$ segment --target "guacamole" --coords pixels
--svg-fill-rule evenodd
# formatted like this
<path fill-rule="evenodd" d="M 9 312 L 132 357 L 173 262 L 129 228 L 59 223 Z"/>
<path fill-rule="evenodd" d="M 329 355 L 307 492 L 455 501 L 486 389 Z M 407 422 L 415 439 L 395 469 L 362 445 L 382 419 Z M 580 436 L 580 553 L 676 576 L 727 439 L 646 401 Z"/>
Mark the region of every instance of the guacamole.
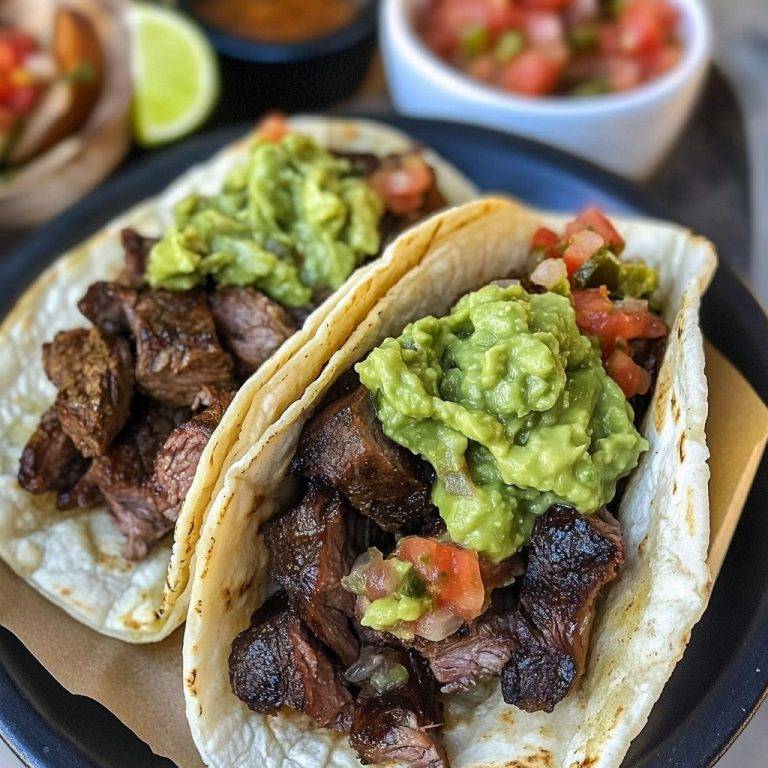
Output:
<path fill-rule="evenodd" d="M 220 193 L 208 196 L 192 195 L 179 202 L 174 211 L 174 223 L 150 252 L 146 276 L 151 286 L 183 291 L 204 282 L 208 275 L 222 285 L 252 285 L 288 307 L 308 306 L 315 291 L 336 290 L 362 261 L 378 252 L 380 246 L 379 225 L 383 210 L 383 201 L 345 159 L 337 158 L 310 138 L 293 133 L 276 143 L 257 141 L 247 163 L 232 169 Z"/>
<path fill-rule="evenodd" d="M 355 367 L 364 386 L 371 392 L 385 435 L 431 463 L 437 475 L 431 494 L 453 541 L 473 549 L 495 562 L 510 556 L 527 542 L 536 517 L 556 502 L 571 505 L 583 513 L 592 513 L 614 496 L 617 480 L 635 467 L 647 443 L 633 426 L 633 413 L 618 385 L 606 374 L 598 352 L 587 337 L 580 334 L 569 298 L 553 293 L 527 294 L 520 285 L 490 285 L 462 297 L 445 318 L 426 317 L 407 326 L 399 338 L 388 338 Z"/>

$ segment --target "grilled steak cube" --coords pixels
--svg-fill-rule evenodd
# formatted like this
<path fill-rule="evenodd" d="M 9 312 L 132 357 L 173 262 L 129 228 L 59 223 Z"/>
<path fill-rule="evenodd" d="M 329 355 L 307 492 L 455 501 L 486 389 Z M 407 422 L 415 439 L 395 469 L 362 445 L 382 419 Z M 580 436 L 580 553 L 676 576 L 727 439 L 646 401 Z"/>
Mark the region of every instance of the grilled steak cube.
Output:
<path fill-rule="evenodd" d="M 417 475 L 413 456 L 386 437 L 376 416 L 369 393 L 363 386 L 359 387 L 325 408 L 308 422 L 303 431 L 293 468 L 308 477 L 318 478 L 341 491 L 360 512 L 370 517 L 385 530 L 394 531 L 430 511 L 428 484 Z"/>
<path fill-rule="evenodd" d="M 55 405 L 62 429 L 70 437 L 81 454 L 87 457 L 102 455 L 127 421 L 133 392 L 133 375 L 130 348 L 125 339 L 107 334 L 96 328 L 88 330 L 78 329 L 58 333 L 52 342 L 44 345 L 43 352 L 46 373 L 59 390 Z"/>
<path fill-rule="evenodd" d="M 76 483 L 87 469 L 88 462 L 77 450 L 73 442 L 63 431 L 55 407 L 51 407 L 43 415 L 35 431 L 27 443 L 22 453 L 18 475 L 19 483 L 28 491 L 34 494 L 40 494 L 47 491 L 68 489 Z"/>
<path fill-rule="evenodd" d="M 234 639 L 229 658 L 230 681 L 233 692 L 251 709 L 260 713 L 274 715 L 284 706 L 303 712 L 319 726 L 344 730 L 348 723 L 352 697 L 340 680 L 335 668 L 320 643 L 313 637 L 296 612 L 288 603 L 285 593 L 277 592 L 253 616 L 249 627 Z"/>
<path fill-rule="evenodd" d="M 509 662 L 502 672 L 502 693 L 505 701 L 527 711 L 551 711 L 565 696 L 584 670 L 596 599 L 602 587 L 614 579 L 624 561 L 624 547 L 617 522 L 606 513 L 584 516 L 569 507 L 554 506 L 537 520 L 532 532 L 527 569 L 522 579 L 519 614 L 515 630 L 515 649 Z"/>
<path fill-rule="evenodd" d="M 153 478 L 154 490 L 164 517 L 171 523 L 175 523 L 185 498 L 191 486 L 202 454 L 209 440 L 222 418 L 233 397 L 233 393 L 228 390 L 204 390 L 208 396 L 208 405 L 206 409 L 178 426 L 170 433 L 154 459 Z"/>
<path fill-rule="evenodd" d="M 226 286 L 218 288 L 210 298 L 210 304 L 220 337 L 225 347 L 234 357 L 237 376 L 244 380 L 257 370 L 296 330 L 296 325 L 292 318 L 280 305 L 252 287 Z"/>
<path fill-rule="evenodd" d="M 64 511 L 77 508 L 82 509 L 87 509 L 105 501 L 100 489 L 90 473 L 87 470 L 84 475 L 72 486 L 58 491 L 56 503 L 57 509 Z"/>
<path fill-rule="evenodd" d="M 174 292 L 161 290 L 143 292 L 128 310 L 129 323 L 136 343 L 136 379 L 142 390 L 155 400 L 171 406 L 191 406 L 204 387 L 232 388 L 232 360 L 219 344 L 212 315 L 207 305 L 204 292 L 197 290 Z"/>
<path fill-rule="evenodd" d="M 388 646 L 377 647 L 375 652 L 384 656 L 388 664 L 399 664 L 408 672 L 407 682 L 380 690 L 369 680 L 364 685 L 355 703 L 349 735 L 349 742 L 364 764 L 401 763 L 413 768 L 447 768 L 448 762 L 444 749 L 438 739 L 442 720 L 442 706 L 437 697 L 434 682 L 415 652 Z"/>
<path fill-rule="evenodd" d="M 146 267 L 149 254 L 157 239 L 144 237 L 131 228 L 122 229 L 121 236 L 124 253 L 125 265 L 117 281 L 122 285 L 135 288 L 141 287 L 144 283 Z"/>
<path fill-rule="evenodd" d="M 99 488 L 105 499 L 117 526 L 126 537 L 125 556 L 130 559 L 140 559 L 146 556 L 153 547 L 173 526 L 174 522 L 165 516 L 163 499 L 159 499 L 155 489 L 153 474 L 155 459 L 163 444 L 175 428 L 189 417 L 188 409 L 173 409 L 140 399 L 136 404 L 130 421 L 106 454 L 94 460 L 85 478 Z"/>
<path fill-rule="evenodd" d="M 348 617 L 354 615 L 355 596 L 341 587 L 341 578 L 350 571 L 356 557 L 366 546 L 365 536 L 360 534 L 365 527 L 365 521 L 337 492 L 315 485 L 310 488 L 298 505 L 267 525 L 263 534 L 271 555 L 272 575 L 286 591 L 292 605 L 318 638 L 337 654 L 345 665 L 353 664 L 358 654 L 358 643 L 350 630 Z"/>
<path fill-rule="evenodd" d="M 104 332 L 114 334 L 127 334 L 130 330 L 126 310 L 127 305 L 135 302 L 137 296 L 135 291 L 113 282 L 102 281 L 91 284 L 82 298 L 78 301 L 78 307 L 84 316 Z"/>
<path fill-rule="evenodd" d="M 512 610 L 496 611 L 492 609 L 444 640 L 433 642 L 416 637 L 413 644 L 428 661 L 432 673 L 441 686 L 442 693 L 453 693 L 474 687 L 479 680 L 499 676 L 512 655 L 515 641 L 516 616 Z"/>

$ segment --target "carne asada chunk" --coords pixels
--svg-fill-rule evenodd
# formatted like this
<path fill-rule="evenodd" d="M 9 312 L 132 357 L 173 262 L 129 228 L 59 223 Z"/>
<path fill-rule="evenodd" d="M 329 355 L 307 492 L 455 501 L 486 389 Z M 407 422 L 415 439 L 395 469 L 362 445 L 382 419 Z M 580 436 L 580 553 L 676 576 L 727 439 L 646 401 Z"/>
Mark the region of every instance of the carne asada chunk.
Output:
<path fill-rule="evenodd" d="M 124 267 L 118 279 L 119 284 L 129 287 L 136 288 L 143 286 L 148 257 L 153 246 L 158 242 L 156 238 L 143 237 L 133 229 L 127 228 L 122 230 L 121 235 L 125 262 Z"/>
<path fill-rule="evenodd" d="M 447 768 L 448 762 L 444 749 L 438 739 L 442 721 L 442 706 L 437 697 L 434 682 L 415 652 L 388 646 L 382 646 L 372 649 L 376 656 L 380 656 L 389 667 L 379 681 L 375 672 L 364 684 L 354 706 L 349 741 L 363 764 L 402 763 L 412 768 Z"/>
<path fill-rule="evenodd" d="M 242 379 L 248 378 L 266 360 L 295 332 L 296 326 L 292 318 L 280 305 L 252 287 L 240 286 L 224 286 L 218 288 L 209 299 L 217 329 L 224 345 L 234 358 L 238 377 Z"/>
<path fill-rule="evenodd" d="M 144 399 L 137 398 L 131 419 L 105 455 L 96 458 L 84 478 L 97 485 L 103 495 L 118 528 L 126 537 L 125 556 L 130 559 L 140 559 L 146 556 L 152 548 L 173 526 L 175 519 L 170 519 L 163 513 L 167 505 L 156 491 L 153 475 L 156 456 L 174 429 L 190 417 L 187 409 L 172 409 Z"/>
<path fill-rule="evenodd" d="M 416 460 L 412 455 L 386 437 L 376 416 L 370 395 L 364 387 L 358 387 L 314 416 L 304 428 L 294 463 L 294 469 L 308 477 L 316 477 L 340 490 L 361 513 L 370 517 L 385 530 L 393 531 L 430 511 L 429 496 L 430 486 L 417 475 L 415 468 Z"/>
<path fill-rule="evenodd" d="M 58 333 L 53 341 L 43 346 L 44 367 L 48 376 L 59 389 L 55 405 L 62 429 L 70 437 L 81 454 L 87 457 L 102 455 L 127 421 L 133 392 L 132 360 L 129 345 L 125 339 L 107 334 L 96 328 L 88 330 L 78 329 Z"/>
<path fill-rule="evenodd" d="M 207 305 L 204 292 L 196 289 L 188 291 L 151 290 L 141 294 L 134 305 L 128 308 L 129 323 L 136 342 L 136 379 L 142 390 L 159 402 L 173 406 L 190 406 L 204 387 L 233 388 L 232 360 L 219 344 L 212 315 Z"/>
<path fill-rule="evenodd" d="M 39 494 L 52 490 L 68 489 L 75 484 L 87 469 L 88 462 L 77 450 L 69 436 L 64 433 L 55 407 L 51 407 L 43 415 L 35 431 L 27 443 L 22 453 L 18 475 L 19 484 L 32 494 Z"/>
<path fill-rule="evenodd" d="M 428 661 L 432 673 L 441 686 L 440 690 L 447 694 L 470 689 L 481 679 L 499 676 L 512 655 L 515 641 L 515 628 L 516 620 L 514 610 L 498 611 L 492 609 L 438 643 L 416 637 L 412 643 Z"/>
<path fill-rule="evenodd" d="M 206 390 L 203 391 L 208 405 L 204 410 L 175 428 L 166 439 L 154 460 L 153 477 L 154 488 L 158 503 L 164 517 L 169 523 L 175 523 L 185 498 L 192 484 L 202 454 L 209 440 L 222 418 L 234 395 L 230 390 Z"/>
<path fill-rule="evenodd" d="M 313 720 L 317 726 L 345 730 L 348 725 L 352 696 L 340 680 L 333 664 L 320 644 L 311 634 L 296 612 L 288 603 L 285 593 L 279 591 L 254 613 L 250 626 L 234 639 L 229 658 L 230 681 L 233 692 L 251 709 L 259 713 L 275 715 L 283 705 L 302 712 Z"/>
<path fill-rule="evenodd" d="M 515 628 L 516 645 L 512 657 L 502 673 L 502 692 L 505 701 L 527 711 L 550 711 L 568 692 L 584 670 L 596 599 L 603 586 L 615 578 L 624 561 L 624 548 L 617 522 L 605 513 L 583 516 L 570 507 L 553 506 L 535 522 L 532 534 L 527 568 L 522 580 L 518 621 Z"/>
<path fill-rule="evenodd" d="M 62 511 L 74 509 L 87 509 L 105 501 L 104 497 L 98 485 L 94 480 L 88 470 L 73 486 L 58 491 L 56 503 L 57 509 Z"/>
<path fill-rule="evenodd" d="M 127 317 L 126 306 L 135 302 L 137 295 L 135 291 L 113 282 L 100 281 L 90 285 L 85 294 L 78 302 L 78 307 L 82 314 L 96 326 L 106 333 L 117 334 L 128 334 L 130 330 Z"/>
<path fill-rule="evenodd" d="M 350 665 L 358 656 L 358 643 L 350 630 L 348 617 L 354 615 L 355 596 L 342 587 L 341 579 L 351 568 L 356 557 L 366 546 L 365 536 L 366 522 L 337 492 L 318 485 L 311 485 L 299 504 L 266 526 L 264 533 L 266 543 L 271 555 L 273 576 L 286 591 L 293 606 L 317 637 L 336 653 L 345 665 Z"/>

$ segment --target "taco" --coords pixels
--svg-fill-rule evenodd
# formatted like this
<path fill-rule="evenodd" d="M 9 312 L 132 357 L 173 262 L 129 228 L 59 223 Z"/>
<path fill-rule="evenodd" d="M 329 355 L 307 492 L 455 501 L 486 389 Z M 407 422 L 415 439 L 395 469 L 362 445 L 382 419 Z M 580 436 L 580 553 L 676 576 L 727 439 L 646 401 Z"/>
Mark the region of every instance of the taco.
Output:
<path fill-rule="evenodd" d="M 225 463 L 240 436 L 250 445 L 293 400 L 276 393 L 255 406 L 263 387 L 310 339 L 327 338 L 328 352 L 305 364 L 315 375 L 344 338 L 336 327 L 340 317 L 362 319 L 373 304 L 410 266 L 409 258 L 395 258 L 397 233 L 444 206 L 471 198 L 474 188 L 440 158 L 389 127 L 365 121 L 305 117 L 291 119 L 269 118 L 257 132 L 185 174 L 158 198 L 142 204 L 54 264 L 24 294 L 0 330 L 2 481 L 0 493 L 0 555 L 19 575 L 78 620 L 103 633 L 134 642 L 158 641 L 186 617 L 189 578 L 199 526 Z"/>
<path fill-rule="evenodd" d="M 618 766 L 681 655 L 708 598 L 707 394 L 698 304 L 717 261 L 711 244 L 676 226 L 650 221 L 609 219 L 592 208 L 574 218 L 537 212 L 503 199 L 486 199 L 481 217 L 467 217 L 472 205 L 451 210 L 416 227 L 419 263 L 385 294 L 313 380 L 294 359 L 281 370 L 303 394 L 229 470 L 202 530 L 184 642 L 184 684 L 190 728 L 205 763 L 218 768 L 257 765 L 271 768 L 397 764 L 433 768 Z"/>

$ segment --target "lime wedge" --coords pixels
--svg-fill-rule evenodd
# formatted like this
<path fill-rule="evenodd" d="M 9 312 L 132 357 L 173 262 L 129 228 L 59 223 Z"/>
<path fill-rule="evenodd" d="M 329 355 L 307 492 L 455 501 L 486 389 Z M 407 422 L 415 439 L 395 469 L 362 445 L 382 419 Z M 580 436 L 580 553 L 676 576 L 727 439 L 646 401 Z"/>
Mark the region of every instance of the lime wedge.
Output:
<path fill-rule="evenodd" d="M 201 125 L 209 115 L 218 97 L 219 89 L 219 76 L 216 56 L 204 35 L 188 18 L 166 7 L 136 2 L 130 5 L 129 19 L 133 34 L 132 65 L 134 84 L 133 124 L 137 141 L 145 146 L 153 146 L 181 138 Z"/>

